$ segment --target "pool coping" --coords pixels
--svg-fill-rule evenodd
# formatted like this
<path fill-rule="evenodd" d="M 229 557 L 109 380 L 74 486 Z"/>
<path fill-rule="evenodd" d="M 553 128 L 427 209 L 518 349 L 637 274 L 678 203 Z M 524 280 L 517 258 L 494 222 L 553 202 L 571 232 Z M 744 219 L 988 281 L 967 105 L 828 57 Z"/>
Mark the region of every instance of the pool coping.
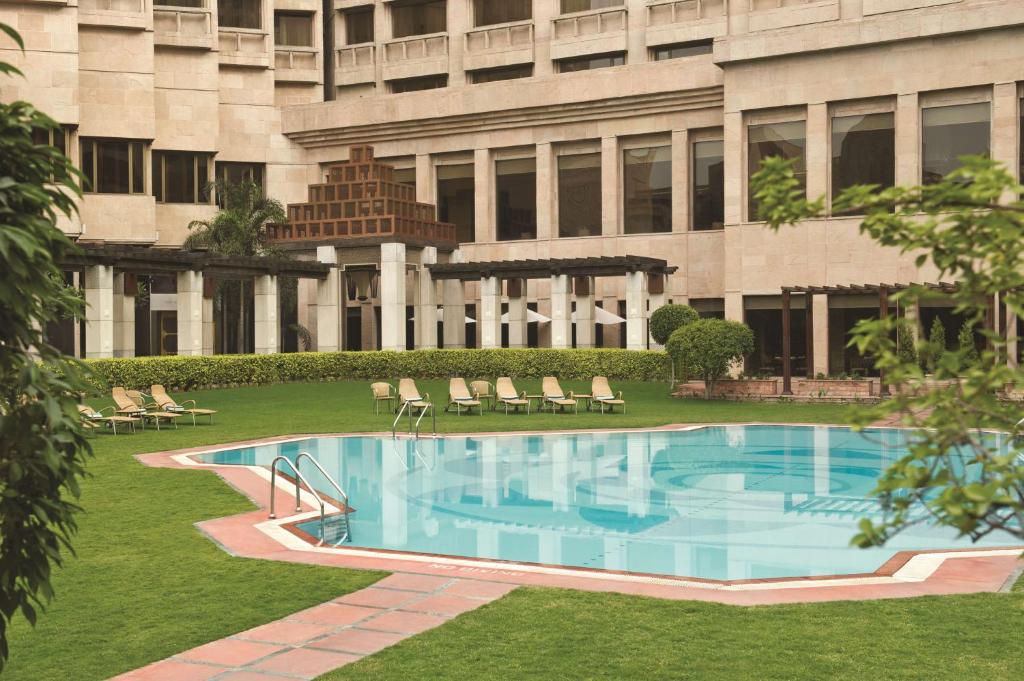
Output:
<path fill-rule="evenodd" d="M 213 471 L 255 502 L 260 510 L 199 523 L 199 529 L 231 554 L 360 569 L 376 569 L 434 575 L 455 574 L 493 581 L 635 593 L 671 598 L 691 598 L 748 604 L 858 597 L 854 592 L 863 592 L 872 598 L 999 590 L 1017 567 L 1024 546 L 899 551 L 874 571 L 869 573 L 731 580 L 720 580 L 480 558 L 450 556 L 360 547 L 320 547 L 294 526 L 319 515 L 308 492 L 301 493 L 303 511 L 267 520 L 270 472 L 265 467 L 200 462 L 194 457 L 238 448 L 297 441 L 312 438 L 391 437 L 391 432 L 372 431 L 356 433 L 317 433 L 279 436 L 139 455 L 135 458 L 150 466 Z M 483 432 L 438 434 L 439 438 L 638 432 L 688 431 L 711 427 L 744 426 L 790 426 L 851 428 L 846 424 L 745 422 L 737 423 L 673 424 L 655 427 Z M 276 488 L 293 491 L 293 482 L 283 477 Z M 896 426 L 877 426 L 872 429 L 903 430 Z M 331 513 L 338 507 L 328 503 Z"/>

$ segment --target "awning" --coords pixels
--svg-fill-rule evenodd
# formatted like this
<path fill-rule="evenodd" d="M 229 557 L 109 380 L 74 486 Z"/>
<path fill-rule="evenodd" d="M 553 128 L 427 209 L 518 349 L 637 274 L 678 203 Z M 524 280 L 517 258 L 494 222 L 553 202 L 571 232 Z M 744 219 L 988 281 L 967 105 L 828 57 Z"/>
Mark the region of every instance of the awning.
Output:
<path fill-rule="evenodd" d="M 624 323 L 626 320 L 618 315 L 595 306 L 595 320 L 596 324 L 609 325 Z M 572 320 L 574 324 L 576 321 L 576 312 L 572 312 Z"/>
<path fill-rule="evenodd" d="M 551 318 L 527 308 L 527 323 L 547 323 L 551 321 Z M 501 316 L 501 324 L 509 324 L 510 320 L 509 313 L 507 312 Z"/>

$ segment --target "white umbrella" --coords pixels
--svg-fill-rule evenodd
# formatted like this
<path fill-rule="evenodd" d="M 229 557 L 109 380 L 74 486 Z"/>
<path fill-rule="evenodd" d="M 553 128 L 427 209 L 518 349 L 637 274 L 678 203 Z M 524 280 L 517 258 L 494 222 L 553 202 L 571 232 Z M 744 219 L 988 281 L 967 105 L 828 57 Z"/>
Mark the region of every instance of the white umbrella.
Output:
<path fill-rule="evenodd" d="M 437 310 L 436 318 L 438 322 L 443 322 L 443 308 L 440 306 Z M 475 323 L 475 319 L 465 316 L 465 323 L 470 324 Z M 409 318 L 409 321 L 415 321 L 415 316 Z"/>
<path fill-rule="evenodd" d="M 618 315 L 599 307 L 595 307 L 595 323 L 605 325 L 617 324 L 625 322 L 626 320 Z M 576 313 L 575 310 L 572 314 L 572 321 L 576 323 Z"/>
<path fill-rule="evenodd" d="M 536 322 L 541 323 L 546 323 L 551 321 L 550 317 L 544 315 L 529 309 L 527 311 L 527 322 L 530 323 Z M 510 323 L 510 317 L 508 311 L 501 316 L 501 323 L 506 324 Z"/>

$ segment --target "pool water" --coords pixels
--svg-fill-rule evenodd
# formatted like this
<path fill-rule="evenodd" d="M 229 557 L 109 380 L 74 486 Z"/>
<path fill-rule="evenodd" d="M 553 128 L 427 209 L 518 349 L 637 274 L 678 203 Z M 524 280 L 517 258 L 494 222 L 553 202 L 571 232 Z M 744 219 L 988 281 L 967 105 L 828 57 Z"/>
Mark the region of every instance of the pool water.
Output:
<path fill-rule="evenodd" d="M 310 452 L 342 486 L 350 497 L 352 540 L 347 546 L 713 579 L 751 579 L 873 572 L 899 550 L 972 547 L 952 530 L 920 524 L 900 534 L 885 548 L 863 550 L 848 546 L 859 519 L 877 514 L 877 502 L 866 497 L 881 472 L 904 453 L 905 431 L 879 429 L 860 434 L 841 427 L 723 426 L 677 431 L 455 437 L 417 442 L 377 437 L 316 438 L 205 454 L 198 458 L 209 463 L 268 466 L 279 453 L 293 459 L 301 452 Z M 1017 543 L 1008 534 L 991 534 L 976 546 L 1008 546 Z M 320 491 L 330 489 L 308 463 L 302 472 Z M 319 520 L 301 525 L 311 536 L 319 533 Z"/>

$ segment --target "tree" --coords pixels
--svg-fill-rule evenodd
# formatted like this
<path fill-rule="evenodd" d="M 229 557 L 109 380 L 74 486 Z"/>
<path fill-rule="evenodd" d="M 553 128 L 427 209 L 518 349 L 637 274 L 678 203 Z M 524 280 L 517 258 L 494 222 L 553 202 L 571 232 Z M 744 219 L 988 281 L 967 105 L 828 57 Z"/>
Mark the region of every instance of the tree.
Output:
<path fill-rule="evenodd" d="M 878 523 L 864 518 L 854 542 L 861 546 L 879 545 L 914 523 L 929 522 L 951 526 L 974 541 L 999 530 L 1020 539 L 1024 538 L 1024 462 L 1021 454 L 1020 406 L 1000 399 L 999 393 L 1006 385 L 1024 385 L 1024 371 L 999 360 L 1008 342 L 989 328 L 982 332 L 990 345 L 978 355 L 973 347 L 945 351 L 935 363 L 935 379 L 949 379 L 943 383 L 927 383 L 920 366 L 903 360 L 891 339 L 892 319 L 861 321 L 855 326 L 850 344 L 875 358 L 876 367 L 884 369 L 890 382 L 908 387 L 873 408 L 856 411 L 853 422 L 860 429 L 875 420 L 899 414 L 901 425 L 918 429 L 905 455 L 883 473 L 873 493 L 880 501 L 882 516 Z M 1002 166 L 984 157 L 963 157 L 961 167 L 933 185 L 914 187 L 857 186 L 846 190 L 832 201 L 832 212 L 865 215 L 859 229 L 880 244 L 916 256 L 917 267 L 930 266 L 939 281 L 956 281 L 956 287 L 945 295 L 970 326 L 980 327 L 994 295 L 1018 318 L 1024 311 L 1024 202 L 1020 201 L 1024 188 Z M 825 214 L 825 198 L 807 199 L 790 163 L 776 158 L 766 160 L 751 182 L 764 218 L 773 229 Z M 917 284 L 890 296 L 892 301 L 908 306 L 936 292 Z M 1013 437 L 997 438 L 991 431 L 1007 433 Z"/>
<path fill-rule="evenodd" d="M 937 365 L 941 362 L 942 357 L 946 350 L 946 335 L 945 328 L 940 318 L 937 315 L 933 320 L 928 341 L 927 369 L 929 373 L 934 373 Z"/>
<path fill-rule="evenodd" d="M 679 328 L 669 337 L 666 348 L 673 361 L 685 374 L 703 379 L 705 386 L 705 398 L 710 399 L 716 382 L 726 375 L 732 365 L 739 362 L 754 349 L 753 331 L 747 325 L 739 322 L 709 318 L 696 321 Z"/>
<path fill-rule="evenodd" d="M 655 342 L 660 345 L 665 345 L 673 332 L 677 329 L 698 319 L 699 315 L 693 308 L 687 305 L 675 304 L 667 304 L 660 307 L 652 313 L 649 322 L 650 335 Z"/>
<path fill-rule="evenodd" d="M 957 339 L 959 350 L 965 363 L 973 364 L 980 360 L 975 341 L 974 325 L 966 320 L 962 325 L 958 333 Z"/>
<path fill-rule="evenodd" d="M 55 224 L 59 213 L 69 217 L 75 209 L 74 197 L 81 195 L 81 175 L 56 148 L 33 142 L 33 136 L 60 129 L 57 124 L 30 104 L 18 101 L 12 103 L 0 102 L 0 376 L 0 669 L 8 656 L 7 626 L 20 612 L 31 624 L 54 595 L 51 583 L 52 569 L 62 564 L 65 552 L 72 552 L 70 540 L 75 531 L 79 484 L 90 449 L 81 428 L 75 397 L 87 384 L 83 366 L 62 354 L 45 340 L 45 324 L 67 316 L 81 316 L 82 300 L 65 286 L 57 261 L 77 249 Z M 0 22 L 0 29 L 23 49 L 21 38 L 12 28 Z M 0 74 L 20 76 L 20 70 L 0 61 Z"/>
<path fill-rule="evenodd" d="M 902 361 L 910 363 L 919 363 L 914 324 L 909 320 L 901 317 L 897 323 L 897 351 Z"/>

